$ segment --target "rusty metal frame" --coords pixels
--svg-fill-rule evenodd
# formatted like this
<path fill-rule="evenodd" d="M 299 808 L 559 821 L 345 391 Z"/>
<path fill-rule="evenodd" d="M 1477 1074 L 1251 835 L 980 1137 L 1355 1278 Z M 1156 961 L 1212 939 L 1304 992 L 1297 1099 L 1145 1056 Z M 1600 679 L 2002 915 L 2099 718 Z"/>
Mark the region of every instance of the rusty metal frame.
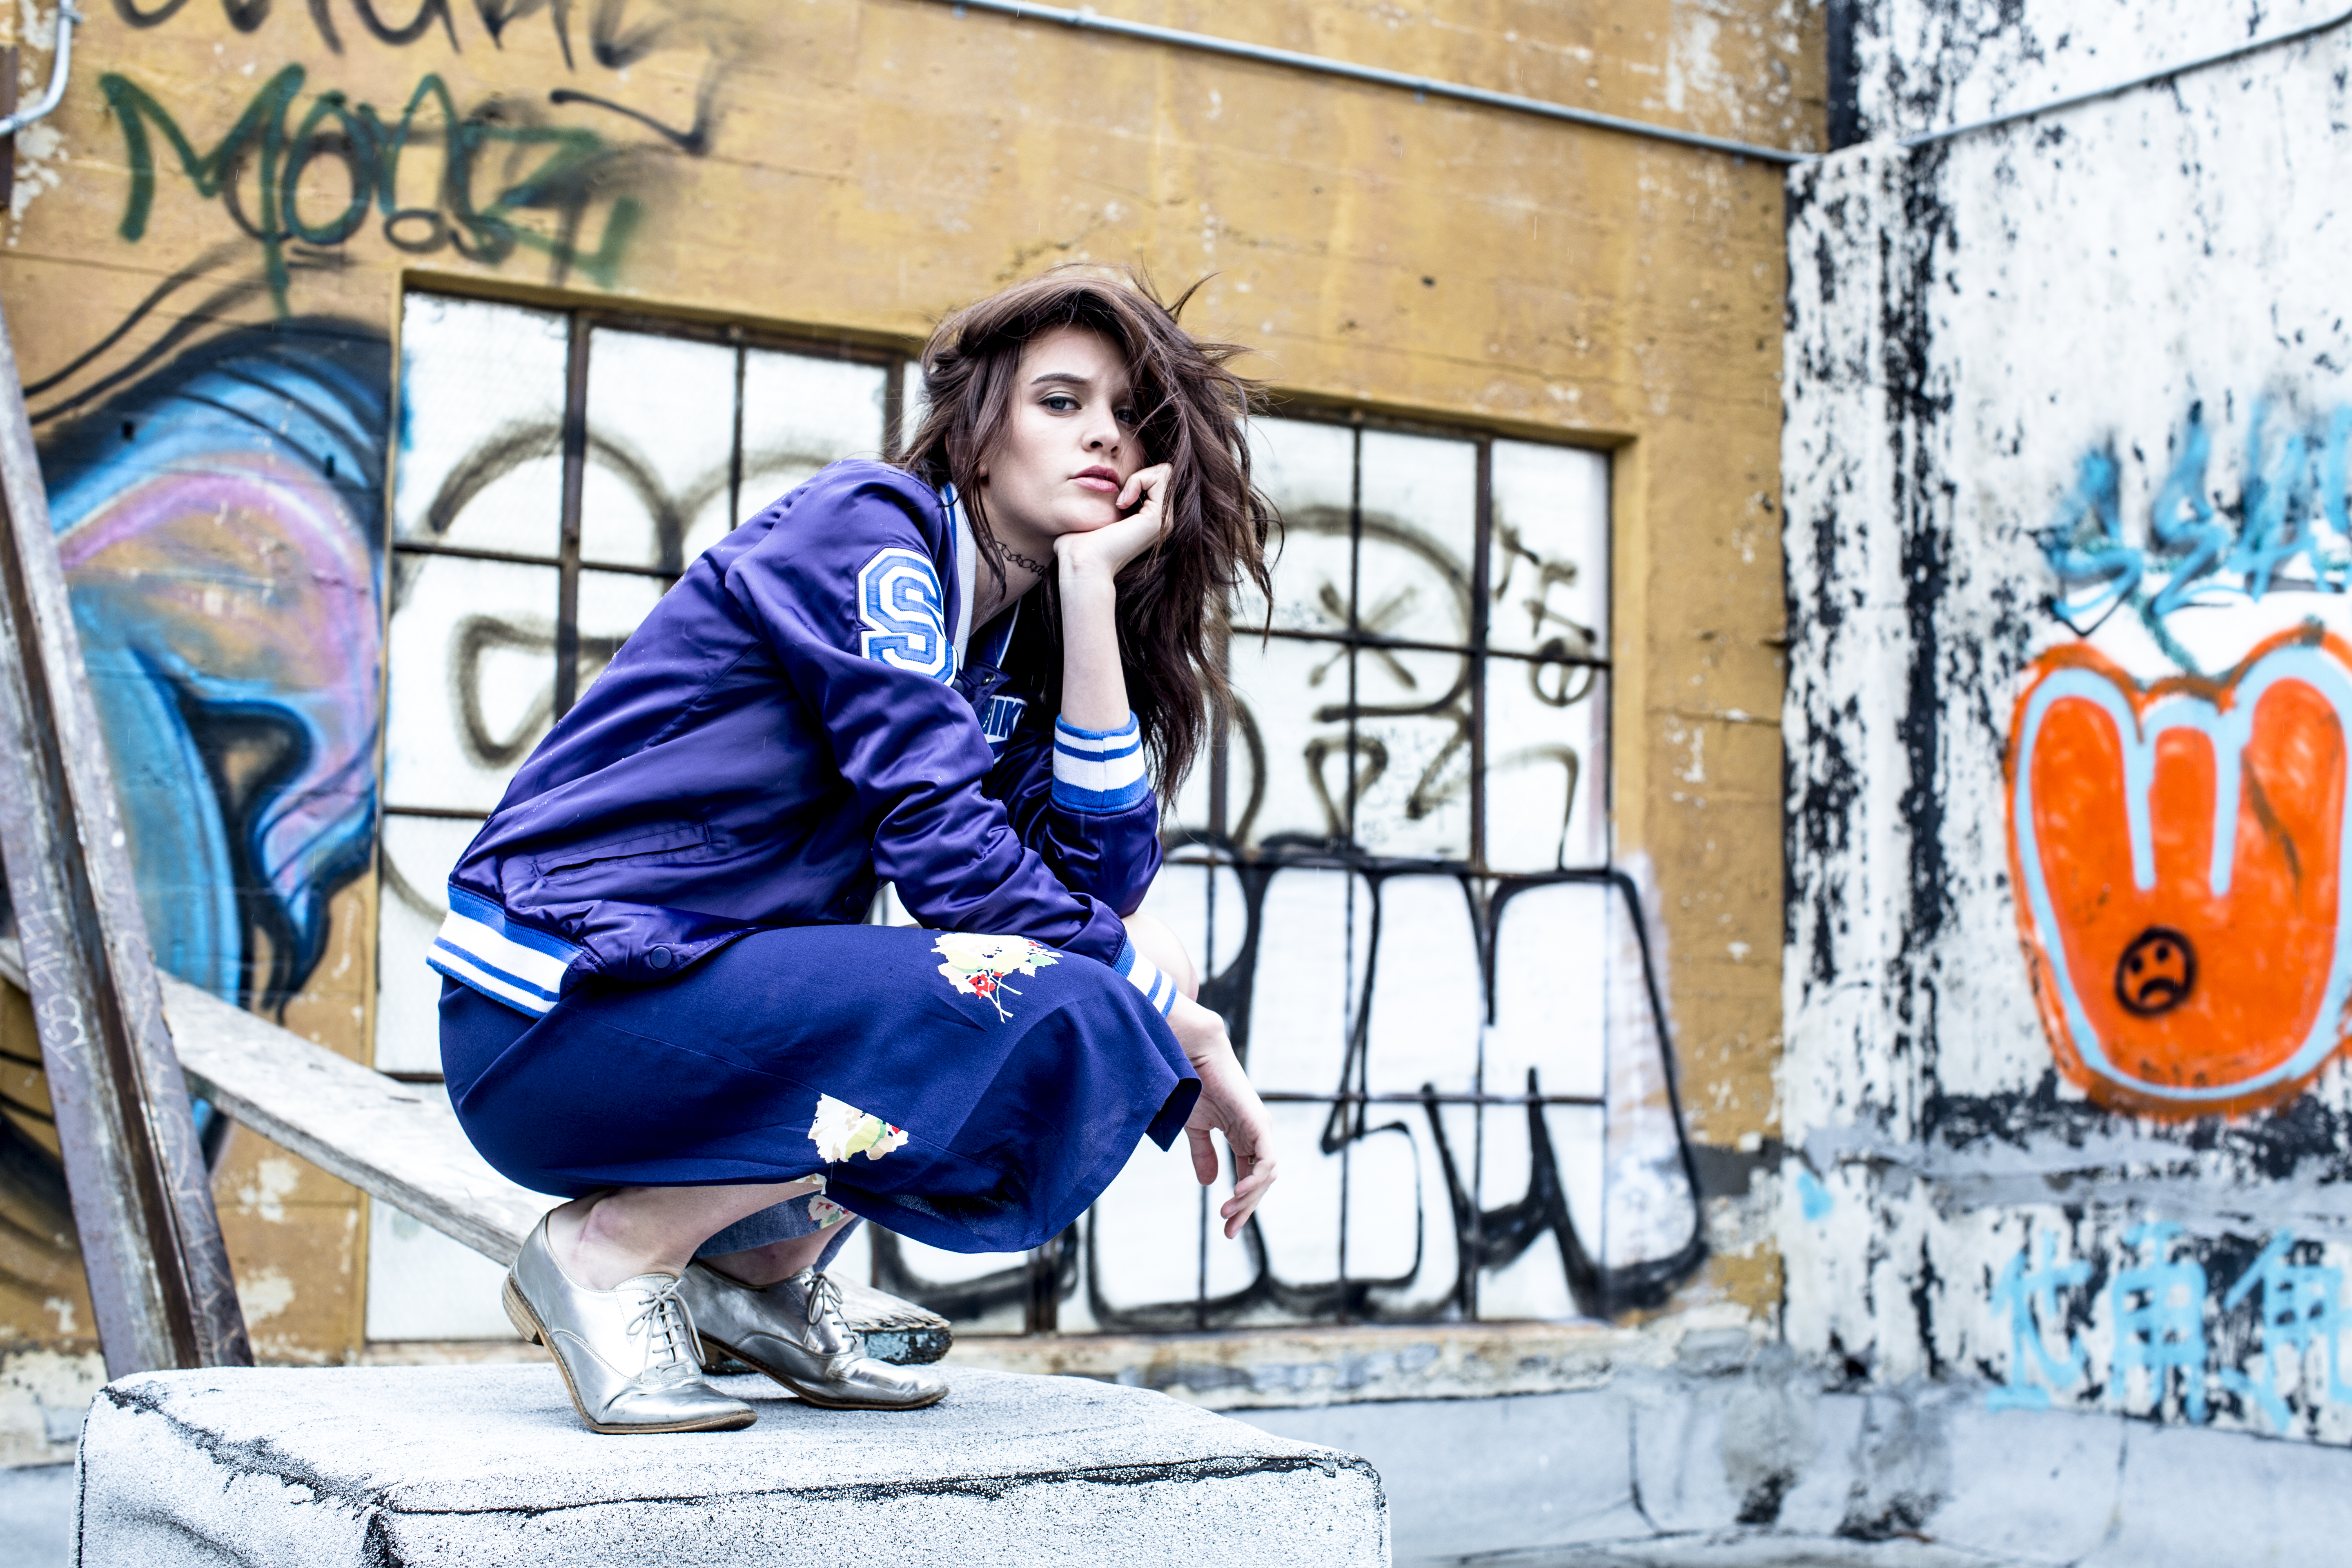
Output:
<path fill-rule="evenodd" d="M 0 313 L 0 844 L 100 1344 L 110 1377 L 163 1368 L 251 1363 L 252 1358 L 180 1063 L 162 1009 L 161 990 L 130 861 L 113 776 L 81 655 L 5 316 Z"/>

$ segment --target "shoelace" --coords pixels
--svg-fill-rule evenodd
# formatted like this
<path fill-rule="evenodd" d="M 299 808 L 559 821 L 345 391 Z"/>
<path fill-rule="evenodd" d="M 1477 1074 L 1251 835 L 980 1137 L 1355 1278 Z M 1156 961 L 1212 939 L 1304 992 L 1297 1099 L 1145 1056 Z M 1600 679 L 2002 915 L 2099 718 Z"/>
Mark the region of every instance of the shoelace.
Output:
<path fill-rule="evenodd" d="M 830 1319 L 838 1319 L 842 1310 L 842 1298 L 837 1285 L 824 1272 L 812 1272 L 804 1292 L 806 1321 L 814 1327 Z"/>
<path fill-rule="evenodd" d="M 668 1283 L 652 1291 L 625 1327 L 633 1337 L 643 1327 L 648 1334 L 649 1371 L 652 1366 L 673 1366 L 688 1360 L 684 1346 L 694 1339 L 689 1309 L 680 1294 L 682 1277 L 672 1277 Z M 657 1333 L 660 1339 L 656 1345 L 651 1337 Z"/>

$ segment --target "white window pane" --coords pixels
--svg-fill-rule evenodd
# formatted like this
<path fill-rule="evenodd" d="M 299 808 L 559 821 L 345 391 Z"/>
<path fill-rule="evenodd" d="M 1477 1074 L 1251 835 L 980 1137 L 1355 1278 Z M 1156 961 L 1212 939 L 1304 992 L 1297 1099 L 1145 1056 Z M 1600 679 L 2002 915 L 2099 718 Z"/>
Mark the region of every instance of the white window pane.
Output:
<path fill-rule="evenodd" d="M 366 1338 L 373 1341 L 513 1340 L 515 1333 L 502 1309 L 499 1298 L 506 1268 L 384 1203 L 371 1204 L 367 1263 Z"/>
<path fill-rule="evenodd" d="M 1357 584 L 1357 622 L 1361 631 L 1422 642 L 1461 645 L 1469 641 L 1476 499 L 1476 447 L 1471 442 L 1366 430 L 1361 437 L 1361 536 Z"/>
<path fill-rule="evenodd" d="M 1171 848 L 1190 837 L 1208 835 L 1212 826 L 1212 783 L 1216 764 L 1209 730 L 1203 729 L 1203 740 L 1187 776 L 1181 781 L 1172 800 L 1162 797 L 1160 823 L 1162 844 Z"/>
<path fill-rule="evenodd" d="M 1580 1316 L 1569 1282 L 1561 1242 L 1555 1228 L 1546 1228 L 1515 1259 L 1483 1271 L 1478 1289 L 1479 1316 L 1485 1320 L 1563 1320 Z M 1599 1112 L 1581 1109 L 1553 1107 L 1543 1112 L 1551 1167 L 1542 1180 L 1558 1182 L 1565 1190 L 1570 1216 L 1588 1257 L 1596 1251 L 1599 1185 Z M 1516 1203 L 1538 1190 L 1534 1142 L 1525 1108 L 1490 1106 L 1484 1109 L 1483 1170 L 1484 1206 L 1491 1210 Z"/>
<path fill-rule="evenodd" d="M 1193 1177 L 1186 1140 L 1181 1139 L 1166 1153 L 1146 1140 L 1091 1211 L 1097 1285 L 1108 1307 L 1128 1310 L 1194 1300 L 1198 1286 L 1201 1187 Z M 1060 1315 L 1064 1332 L 1076 1328 L 1066 1300 Z"/>
<path fill-rule="evenodd" d="M 1385 857 L 1466 861 L 1470 854 L 1472 755 L 1471 663 L 1467 656 L 1369 647 L 1357 650 L 1357 746 L 1355 839 L 1370 854 Z M 1343 788 L 1344 772 L 1335 760 L 1330 770 L 1335 789 Z"/>
<path fill-rule="evenodd" d="M 1283 837 L 1320 843 L 1343 834 L 1348 773 L 1348 649 L 1342 645 L 1252 637 L 1237 631 L 1231 646 L 1231 677 L 1239 712 L 1229 759 L 1228 815 L 1234 841 L 1246 846 L 1265 845 Z"/>
<path fill-rule="evenodd" d="M 558 574 L 553 568 L 447 557 L 413 557 L 414 569 L 390 622 L 385 795 L 388 805 L 481 810 L 495 808 L 509 778 L 548 727 L 552 704 Z"/>
<path fill-rule="evenodd" d="M 837 1278 L 871 1283 L 873 1271 L 872 1245 L 873 1226 L 869 1224 L 857 1224 L 826 1271 Z"/>
<path fill-rule="evenodd" d="M 395 537 L 553 558 L 559 546 L 562 502 L 561 436 L 568 353 L 568 319 L 562 314 L 416 292 L 406 297 L 403 310 L 400 444 L 394 510 Z"/>
<path fill-rule="evenodd" d="M 1424 1198 L 1413 1131 L 1403 1118 L 1418 1116 L 1418 1107 L 1373 1107 L 1367 1131 L 1349 1145 L 1347 1276 L 1351 1280 L 1412 1281 L 1419 1265 L 1417 1239 Z"/>
<path fill-rule="evenodd" d="M 1696 1219 L 1696 1200 L 1683 1160 L 1677 1118 L 1669 1089 L 1659 1021 L 1647 990 L 1639 931 L 1622 894 L 1612 899 L 1608 1059 L 1607 1194 L 1607 1256 L 1613 1268 L 1671 1258 L 1689 1241 Z"/>
<path fill-rule="evenodd" d="M 1477 935 L 1462 880 L 1452 877 L 1406 876 L 1387 878 L 1380 884 L 1381 919 L 1368 1024 L 1369 1084 L 1374 1093 L 1413 1093 L 1432 1083 L 1443 1093 L 1473 1089 L 1484 1008 Z"/>
<path fill-rule="evenodd" d="M 1259 1089 L 1329 1094 L 1339 1088 L 1351 997 L 1360 986 L 1368 953 L 1371 910 L 1370 885 L 1360 876 L 1333 869 L 1290 868 L 1273 875 L 1262 907 L 1247 1046 L 1247 1068 Z"/>
<path fill-rule="evenodd" d="M 426 955 L 446 913 L 446 884 L 450 872 L 481 826 L 477 820 L 389 816 L 383 817 L 378 936 L 379 952 L 373 1066 L 383 1072 L 440 1072 L 437 1011 L 442 978 L 426 965 Z"/>
<path fill-rule="evenodd" d="M 1496 941 L 1495 1016 L 1485 1047 L 1485 1086 L 1489 1093 L 1526 1093 L 1529 1068 L 1537 1070 L 1543 1094 L 1598 1095 L 1601 1092 L 1611 1000 L 1613 889 L 1598 882 L 1557 884 L 1527 889 L 1511 897 L 1504 907 Z"/>
<path fill-rule="evenodd" d="M 513 1331 L 499 1303 L 506 1268 L 381 1200 L 370 1203 L 365 1332 L 369 1340 L 513 1340 Z M 446 1096 L 440 1085 L 407 1085 L 407 1091 L 421 1097 Z"/>
<path fill-rule="evenodd" d="M 917 1297 L 930 1294 L 920 1287 L 967 1287 L 990 1276 L 1014 1269 L 1025 1272 L 1030 1263 L 1028 1252 L 956 1254 L 900 1237 L 892 1237 L 902 1265 L 919 1283 L 894 1282 L 877 1271 L 875 1283 L 883 1289 Z M 1019 1291 L 1008 1293 L 1010 1299 L 974 1315 L 953 1311 L 953 1303 L 941 1303 L 942 1314 L 950 1317 L 959 1333 L 1020 1333 L 1025 1327 L 1027 1295 L 1025 1282 Z"/>
<path fill-rule="evenodd" d="M 1610 855 L 1606 800 L 1608 710 L 1606 673 L 1591 667 L 1499 659 L 1488 660 L 1486 700 L 1486 863 L 1494 871 L 1524 873 L 1604 865 Z"/>
<path fill-rule="evenodd" d="M 1255 1212 L 1266 1251 L 1266 1267 L 1275 1280 L 1290 1287 L 1329 1286 L 1338 1280 L 1342 1160 L 1319 1149 L 1320 1133 L 1330 1113 L 1328 1105 L 1279 1103 L 1267 1107 L 1280 1173 L 1279 1199 L 1271 1198 Z M 1244 1326 L 1312 1321 L 1314 1314 L 1275 1300 L 1255 1304 L 1239 1320 Z M 1214 1210 L 1231 1194 L 1229 1182 L 1222 1184 L 1212 1208 L 1213 1248 L 1239 1245 L 1223 1241 L 1223 1222 Z"/>
<path fill-rule="evenodd" d="M 1497 440 L 1491 447 L 1490 647 L 1584 657 L 1604 657 L 1608 647 L 1609 571 L 1609 460 L 1605 454 L 1584 449 Z"/>
<path fill-rule="evenodd" d="M 730 347 L 664 335 L 596 328 L 590 333 L 587 398 L 589 459 L 582 482 L 581 545 L 583 560 L 679 570 L 686 560 L 688 536 L 705 543 L 723 534 L 727 527 L 735 406 L 736 351 Z"/>
<path fill-rule="evenodd" d="M 1183 943 L 1197 970 L 1205 977 L 1229 969 L 1240 952 L 1246 933 L 1247 915 L 1239 878 L 1230 867 L 1169 863 L 1158 873 L 1139 911 L 1164 921 Z"/>
<path fill-rule="evenodd" d="M 583 570 L 579 579 L 578 615 L 580 631 L 579 690 L 583 694 L 640 624 L 660 601 L 665 586 L 659 579 L 631 574 L 627 574 Z"/>
<path fill-rule="evenodd" d="M 1348 1207 L 1349 1278 L 1374 1282 L 1363 1300 L 1364 1315 L 1373 1319 L 1425 1321 L 1452 1315 L 1460 1258 L 1449 1191 L 1426 1109 L 1421 1106 L 1371 1106 L 1368 1131 L 1351 1146 Z M 1455 1106 L 1440 1110 L 1464 1131 L 1463 1158 L 1470 1152 L 1470 1108 Z"/>
<path fill-rule="evenodd" d="M 887 376 L 880 365 L 772 351 L 748 350 L 745 357 L 743 399 L 743 454 L 740 514 L 755 514 L 831 462 L 852 457 L 880 458 L 884 447 L 884 407 Z"/>
<path fill-rule="evenodd" d="M 1353 489 L 1354 432 L 1346 426 L 1293 420 L 1256 419 L 1249 425 L 1254 480 L 1274 502 L 1285 522 L 1278 542 L 1269 540 L 1269 565 L 1275 586 L 1274 626 L 1284 630 L 1330 632 L 1347 627 L 1350 578 L 1350 510 Z M 1266 604 L 1254 587 L 1244 584 L 1237 595 L 1234 619 L 1238 642 L 1241 627 L 1265 626 Z"/>

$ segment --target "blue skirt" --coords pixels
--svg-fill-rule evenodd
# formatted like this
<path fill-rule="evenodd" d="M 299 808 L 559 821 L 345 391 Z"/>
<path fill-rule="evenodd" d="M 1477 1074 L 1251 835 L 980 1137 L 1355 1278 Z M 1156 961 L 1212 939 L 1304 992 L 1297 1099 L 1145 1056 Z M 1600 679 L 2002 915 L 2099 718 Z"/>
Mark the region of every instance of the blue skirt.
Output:
<path fill-rule="evenodd" d="M 1143 1136 L 1167 1149 L 1191 1112 L 1200 1087 L 1166 1023 L 1140 993 L 1106 964 L 1025 942 L 898 927 L 823 926 L 755 931 L 656 987 L 587 982 L 539 1019 L 447 981 L 440 1005 L 444 1074 L 460 1124 L 489 1164 L 526 1188 L 570 1197 L 614 1186 L 770 1184 L 823 1173 L 831 1203 L 918 1241 L 957 1252 L 1010 1251 L 1041 1245 L 1073 1223 L 1119 1173 Z"/>

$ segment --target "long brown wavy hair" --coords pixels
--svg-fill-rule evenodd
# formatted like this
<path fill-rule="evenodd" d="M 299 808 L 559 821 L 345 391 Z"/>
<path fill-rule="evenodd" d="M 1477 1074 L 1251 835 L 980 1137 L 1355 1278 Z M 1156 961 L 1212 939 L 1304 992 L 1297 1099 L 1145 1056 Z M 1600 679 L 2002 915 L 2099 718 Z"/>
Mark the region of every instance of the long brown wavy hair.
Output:
<path fill-rule="evenodd" d="M 898 464 L 935 486 L 953 481 L 991 570 L 1003 578 L 978 474 L 1011 420 L 1021 354 L 1031 341 L 1065 325 L 1093 330 L 1118 349 L 1129 374 L 1145 463 L 1171 465 L 1162 539 L 1123 568 L 1117 580 L 1118 644 L 1125 679 L 1156 784 L 1171 797 L 1201 753 L 1212 714 L 1226 712 L 1230 689 L 1210 638 L 1229 595 L 1245 577 L 1271 600 L 1265 547 L 1280 517 L 1254 483 L 1244 419 L 1262 401 L 1259 385 L 1226 368 L 1242 346 L 1197 340 L 1180 326 L 1179 314 L 1200 284 L 1166 304 L 1141 273 L 1066 264 L 960 310 L 941 322 L 921 356 L 927 407 Z M 1058 708 L 1060 616 L 1055 577 L 1049 572 L 1045 584 L 1055 656 L 1046 661 L 1047 699 Z"/>

